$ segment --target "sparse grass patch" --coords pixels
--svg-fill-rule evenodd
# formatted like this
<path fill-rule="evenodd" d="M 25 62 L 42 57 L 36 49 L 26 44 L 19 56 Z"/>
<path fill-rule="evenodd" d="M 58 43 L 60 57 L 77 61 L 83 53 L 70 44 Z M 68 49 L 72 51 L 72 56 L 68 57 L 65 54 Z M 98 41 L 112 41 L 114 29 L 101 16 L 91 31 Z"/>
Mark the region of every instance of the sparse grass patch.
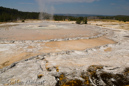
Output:
<path fill-rule="evenodd" d="M 88 21 L 96 21 L 109 22 L 120 22 L 117 20 L 105 19 L 88 19 Z"/>
<path fill-rule="evenodd" d="M 129 30 L 129 23 L 128 25 L 124 24 L 122 25 L 120 25 L 120 29 Z"/>

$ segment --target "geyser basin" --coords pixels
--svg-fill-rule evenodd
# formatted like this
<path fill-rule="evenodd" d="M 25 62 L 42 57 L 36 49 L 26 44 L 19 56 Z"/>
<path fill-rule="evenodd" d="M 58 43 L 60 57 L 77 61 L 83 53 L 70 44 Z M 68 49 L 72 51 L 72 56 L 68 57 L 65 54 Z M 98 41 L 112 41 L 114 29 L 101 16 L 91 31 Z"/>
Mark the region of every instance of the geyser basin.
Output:
<path fill-rule="evenodd" d="M 74 22 L 55 22 L 49 21 L 43 22 L 43 25 L 42 23 L 37 21 L 38 22 L 28 23 L 11 23 L 12 26 L 11 27 L 7 27 L 7 24 L 4 24 L 0 30 L 0 36 L 1 40 L 15 40 L 13 41 L 18 40 L 39 40 L 56 39 L 65 38 L 82 37 L 88 37 L 95 36 L 99 34 L 99 30 L 98 32 L 95 28 L 97 28 L 89 25 L 83 25 L 71 24 Z M 8 30 L 7 29 L 7 28 L 12 28 Z M 14 25 L 16 26 L 13 26 Z"/>
<path fill-rule="evenodd" d="M 6 30 L 2 27 L 0 32 L 6 32 L 5 36 L 6 35 L 13 35 L 14 39 L 17 33 L 18 35 L 16 36 L 21 36 L 20 39 L 21 40 L 21 37 L 25 37 L 27 37 L 22 39 L 26 39 L 31 38 L 37 39 L 41 36 L 42 41 L 44 36 L 48 39 L 52 37 L 54 38 L 55 37 L 59 38 L 64 36 L 64 38 L 69 37 L 78 37 L 82 38 L 84 36 L 91 37 L 90 39 L 81 39 L 62 41 L 48 40 L 52 42 L 48 42 L 38 41 L 16 41 L 12 43 L 3 44 L 2 42 L 0 45 L 0 68 L 4 68 L 0 70 L 0 85 L 6 85 L 4 84 L 11 85 L 9 84 L 14 85 L 18 83 L 16 82 L 37 81 L 34 83 L 37 83 L 41 81 L 45 81 L 42 86 L 55 86 L 61 83 L 62 81 L 62 84 L 66 83 L 65 81 L 71 82 L 72 84 L 77 81 L 74 80 L 76 79 L 80 81 L 90 85 L 94 85 L 103 86 L 107 85 L 116 86 L 121 85 L 117 83 L 124 83 L 120 86 L 128 85 L 129 65 L 129 46 L 129 38 L 124 36 L 128 36 L 129 32 L 129 31 L 112 29 L 113 28 L 100 28 L 95 26 L 83 25 L 79 25 L 67 23 L 62 22 L 64 23 L 56 23 L 56 25 L 61 25 L 68 28 L 52 29 L 53 30 L 47 29 L 30 29 L 26 28 L 26 23 L 15 26 L 11 28 L 13 29 Z M 91 36 L 99 34 L 105 34 L 100 37 L 92 37 Z M 115 42 L 111 40 L 115 40 L 119 43 L 115 44 L 114 45 Z M 114 84 L 110 81 L 116 82 L 117 85 L 113 85 Z M 13 63 L 15 64 L 10 65 L 12 62 Z M 102 84 L 103 80 L 105 83 Z M 28 37 L 30 35 L 33 37 Z M 81 51 L 76 51 L 76 50 L 80 50 Z M 3 83 L 3 82 L 7 82 L 8 83 Z M 32 24 L 36 25 L 36 23 Z M 6 66 L 11 65 L 7 67 L 6 68 Z M 72 80 L 72 82 L 70 81 L 68 80 Z M 126 80 L 127 82 L 123 81 Z M 43 36 L 40 35 L 43 34 Z M 34 34 L 36 35 L 31 35 Z M 12 37 L 8 38 L 9 39 Z M 38 38 L 33 38 L 36 37 Z M 111 39 L 106 39 L 109 38 Z M 82 50 L 85 49 L 87 50 Z M 104 81 L 106 80 L 107 82 Z M 24 35 L 25 32 L 25 36 Z"/>
<path fill-rule="evenodd" d="M 0 41 L 11 41 L 9 40 L 18 41 L 13 43 L 15 44 L 1 44 L 0 47 L 0 53 L 2 61 L 0 63 L 0 68 L 7 66 L 17 61 L 28 58 L 32 56 L 35 56 L 43 53 L 58 52 L 70 50 L 83 50 L 88 48 L 92 48 L 108 44 L 114 44 L 115 42 L 104 37 L 100 38 L 102 37 L 87 39 L 70 40 L 57 42 L 37 42 L 22 42 L 22 40 L 40 40 L 59 39 L 72 38 L 81 37 L 79 38 L 86 37 L 88 38 L 93 36 L 97 36 L 103 32 L 103 29 L 101 32 L 101 28 L 94 26 L 87 25 L 83 25 L 71 24 L 74 22 L 48 22 L 44 23 L 42 27 L 40 27 L 38 26 L 42 24 L 37 22 L 35 23 L 17 23 L 20 25 L 9 27 L 7 27 L 12 29 L 6 30 L 6 23 L 3 29 L 3 26 L 0 30 L 0 36 L 1 40 Z M 38 28 L 39 29 L 34 29 L 34 28 Z M 54 29 L 52 28 L 56 28 L 57 29 Z M 46 28 L 48 29 L 43 29 Z M 4 50 L 5 49 L 7 50 Z M 9 58 L 6 58 L 7 57 Z"/>
<path fill-rule="evenodd" d="M 7 66 L 17 61 L 21 61 L 20 60 L 29 58 L 29 57 L 38 55 L 44 53 L 58 52 L 72 50 L 84 50 L 89 48 L 93 48 L 98 46 L 102 46 L 108 44 L 112 44 L 117 43 L 113 41 L 105 38 L 106 37 L 99 37 L 101 38 L 91 39 L 82 39 L 78 40 L 64 41 L 47 42 L 45 43 L 46 42 L 40 43 L 31 43 L 9 44 L 0 44 L 0 53 L 1 51 L 0 56 L 1 56 L 0 59 L 1 59 L 0 64 L 0 68 Z M 9 58 L 6 58 L 7 57 Z"/>

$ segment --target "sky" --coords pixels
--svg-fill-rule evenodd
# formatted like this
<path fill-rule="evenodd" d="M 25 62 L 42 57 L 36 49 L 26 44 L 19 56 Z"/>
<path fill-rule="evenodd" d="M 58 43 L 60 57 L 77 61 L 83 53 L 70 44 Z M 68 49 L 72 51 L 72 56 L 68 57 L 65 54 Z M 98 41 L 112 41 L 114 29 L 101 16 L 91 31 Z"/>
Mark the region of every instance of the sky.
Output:
<path fill-rule="evenodd" d="M 129 15 L 129 0 L 0 0 L 0 6 L 11 8 L 17 9 L 21 11 L 25 11 L 34 12 L 44 11 L 49 13 L 60 14 L 87 14 L 104 15 Z"/>

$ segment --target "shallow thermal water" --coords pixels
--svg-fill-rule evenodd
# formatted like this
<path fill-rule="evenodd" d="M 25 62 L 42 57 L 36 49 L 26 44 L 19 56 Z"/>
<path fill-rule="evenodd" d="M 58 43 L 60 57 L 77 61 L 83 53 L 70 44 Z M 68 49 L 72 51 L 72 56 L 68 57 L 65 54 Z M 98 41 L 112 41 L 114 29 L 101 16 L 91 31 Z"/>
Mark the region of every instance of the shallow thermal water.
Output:
<path fill-rule="evenodd" d="M 44 22 L 42 26 L 41 23 L 12 23 L 4 24 L 0 25 L 0 39 L 3 40 L 39 40 L 54 39 L 65 38 L 82 37 L 86 37 L 98 35 L 100 33 L 97 30 L 95 31 L 94 27 L 87 25 L 88 26 L 83 25 L 79 25 L 68 23 L 63 22 L 65 23 L 60 22 L 62 23 L 60 23 L 56 22 L 58 23 L 50 22 L 46 22 L 45 24 Z"/>

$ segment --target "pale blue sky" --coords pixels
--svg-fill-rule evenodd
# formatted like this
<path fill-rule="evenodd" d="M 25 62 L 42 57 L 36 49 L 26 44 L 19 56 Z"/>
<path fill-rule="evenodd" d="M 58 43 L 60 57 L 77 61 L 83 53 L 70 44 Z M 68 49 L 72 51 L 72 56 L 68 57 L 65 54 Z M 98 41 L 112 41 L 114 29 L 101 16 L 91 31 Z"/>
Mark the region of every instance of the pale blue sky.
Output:
<path fill-rule="evenodd" d="M 129 15 L 129 0 L 46 0 L 42 0 L 43 2 L 47 1 L 47 2 L 49 1 L 49 4 L 47 4 L 45 8 L 48 9 L 47 12 L 50 12 L 49 7 L 51 8 L 52 6 L 53 10 L 51 10 L 55 13 L 70 14 L 92 14 L 109 15 Z M 39 12 L 39 8 L 38 4 L 36 0 L 0 0 L 0 6 L 9 7 L 9 8 L 13 8 L 17 9 L 21 11 Z M 44 4 L 46 4 L 45 2 Z"/>

